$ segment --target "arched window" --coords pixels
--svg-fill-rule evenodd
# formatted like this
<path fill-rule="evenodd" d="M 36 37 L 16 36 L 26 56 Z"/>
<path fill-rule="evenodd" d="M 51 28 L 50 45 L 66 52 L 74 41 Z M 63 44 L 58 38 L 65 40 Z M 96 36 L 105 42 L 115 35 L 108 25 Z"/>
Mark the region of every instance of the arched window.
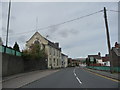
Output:
<path fill-rule="evenodd" d="M 34 44 L 40 44 L 40 43 L 37 39 L 36 41 L 35 39 Z"/>

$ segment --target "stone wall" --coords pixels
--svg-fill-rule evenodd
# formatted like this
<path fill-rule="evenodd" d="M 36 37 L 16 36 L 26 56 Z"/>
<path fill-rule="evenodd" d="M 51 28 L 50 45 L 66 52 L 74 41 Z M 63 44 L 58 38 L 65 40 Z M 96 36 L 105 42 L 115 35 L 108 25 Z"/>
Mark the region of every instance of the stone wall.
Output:
<path fill-rule="evenodd" d="M 22 57 L 11 55 L 3 53 L 2 54 L 2 76 L 4 76 L 2 77 L 7 76 L 19 73 L 24 72 L 24 59 L 23 61 Z"/>
<path fill-rule="evenodd" d="M 19 56 L 10 55 L 8 54 L 2 53 L 2 60 L 0 59 L 2 63 L 2 77 L 8 76 L 24 72 L 28 72 L 31 71 L 47 69 L 47 61 L 43 59 L 37 60 L 31 60 L 33 59 L 29 60 L 23 60 L 23 58 Z"/>
<path fill-rule="evenodd" d="M 24 68 L 25 72 L 30 71 L 36 70 L 40 70 L 47 69 L 47 61 L 43 59 L 39 60 L 34 60 L 30 59 L 32 60 L 24 60 Z"/>

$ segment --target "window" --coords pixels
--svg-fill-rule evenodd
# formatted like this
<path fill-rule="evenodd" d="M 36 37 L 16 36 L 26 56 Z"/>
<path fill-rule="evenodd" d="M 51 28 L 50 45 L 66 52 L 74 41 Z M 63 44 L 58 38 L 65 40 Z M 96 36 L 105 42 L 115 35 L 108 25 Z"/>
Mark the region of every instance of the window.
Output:
<path fill-rule="evenodd" d="M 58 67 L 58 63 L 59 63 L 57 58 L 57 65 Z"/>
<path fill-rule="evenodd" d="M 51 66 L 52 65 L 51 60 L 51 58 L 49 58 L 49 66 Z"/>
<path fill-rule="evenodd" d="M 54 59 L 54 67 L 55 65 L 55 57 Z"/>
<path fill-rule="evenodd" d="M 59 56 L 60 58 L 60 54 L 61 54 L 59 51 Z"/>
<path fill-rule="evenodd" d="M 54 50 L 54 57 L 55 55 L 55 48 Z"/>
<path fill-rule="evenodd" d="M 54 59 L 54 64 L 55 62 L 55 57 Z"/>
<path fill-rule="evenodd" d="M 36 41 L 35 39 L 34 44 L 40 44 L 40 43 L 37 39 Z"/>
<path fill-rule="evenodd" d="M 58 49 L 57 51 L 57 57 L 58 55 Z"/>
<path fill-rule="evenodd" d="M 51 51 L 52 51 L 51 47 L 49 47 L 49 53 L 51 56 Z"/>

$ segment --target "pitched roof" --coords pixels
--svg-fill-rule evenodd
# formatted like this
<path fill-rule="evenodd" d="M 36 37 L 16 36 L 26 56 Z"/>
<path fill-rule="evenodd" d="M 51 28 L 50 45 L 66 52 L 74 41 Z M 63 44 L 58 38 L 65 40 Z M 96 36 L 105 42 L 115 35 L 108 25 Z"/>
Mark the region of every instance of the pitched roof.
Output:
<path fill-rule="evenodd" d="M 39 32 L 35 32 L 35 34 L 27 41 L 26 42 L 30 41 L 36 34 L 39 34 L 41 37 L 42 35 L 41 36 Z"/>
<path fill-rule="evenodd" d="M 60 48 L 54 43 L 46 39 L 48 41 L 48 45 L 49 45 L 61 51 L 61 48 Z"/>
<path fill-rule="evenodd" d="M 62 55 L 68 57 L 68 56 L 62 53 L 61 52 Z"/>

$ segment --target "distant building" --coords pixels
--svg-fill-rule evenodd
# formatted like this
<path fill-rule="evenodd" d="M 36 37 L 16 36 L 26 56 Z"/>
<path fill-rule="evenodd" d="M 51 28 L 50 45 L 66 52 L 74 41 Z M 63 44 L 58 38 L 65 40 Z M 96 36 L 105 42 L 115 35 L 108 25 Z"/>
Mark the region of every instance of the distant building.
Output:
<path fill-rule="evenodd" d="M 61 67 L 61 48 L 59 47 L 59 43 L 54 43 L 45 38 L 38 32 L 36 32 L 26 43 L 26 47 L 28 51 L 30 49 L 32 44 L 37 43 L 39 43 L 41 45 L 41 49 L 45 48 L 43 49 L 45 49 L 45 53 L 47 54 L 47 61 L 46 59 L 47 63 L 47 68 L 57 68 Z"/>
<path fill-rule="evenodd" d="M 61 64 L 62 62 L 61 67 L 67 67 L 68 65 L 68 56 L 62 53 L 61 56 Z"/>
<path fill-rule="evenodd" d="M 113 46 L 111 50 L 112 54 L 112 62 L 114 67 L 120 67 L 120 43 L 119 45 L 116 41 L 115 46 L 114 48 Z"/>
<path fill-rule="evenodd" d="M 104 61 L 104 66 L 110 66 L 110 64 L 109 55 L 107 54 L 103 57 L 102 58 L 103 63 Z"/>
<path fill-rule="evenodd" d="M 98 55 L 88 55 L 88 56 L 86 60 L 88 67 L 89 65 L 94 63 L 95 64 L 96 63 L 100 65 L 103 65 L 104 63 L 102 60 L 102 58 L 100 53 L 99 51 Z"/>
<path fill-rule="evenodd" d="M 86 58 L 78 58 L 74 59 L 79 61 L 79 66 L 86 66 Z"/>
<path fill-rule="evenodd" d="M 68 59 L 68 66 L 70 67 L 79 66 L 80 64 L 80 60 L 69 58 Z"/>

